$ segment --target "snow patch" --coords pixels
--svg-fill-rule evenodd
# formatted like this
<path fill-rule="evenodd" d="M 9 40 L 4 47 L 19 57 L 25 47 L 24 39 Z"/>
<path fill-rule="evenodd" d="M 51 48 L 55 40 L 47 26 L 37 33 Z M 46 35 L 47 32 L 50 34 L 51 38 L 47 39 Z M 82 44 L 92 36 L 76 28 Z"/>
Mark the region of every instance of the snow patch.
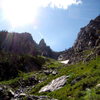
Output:
<path fill-rule="evenodd" d="M 69 60 L 64 60 L 66 61 L 60 61 L 60 63 L 64 64 L 68 64 Z"/>

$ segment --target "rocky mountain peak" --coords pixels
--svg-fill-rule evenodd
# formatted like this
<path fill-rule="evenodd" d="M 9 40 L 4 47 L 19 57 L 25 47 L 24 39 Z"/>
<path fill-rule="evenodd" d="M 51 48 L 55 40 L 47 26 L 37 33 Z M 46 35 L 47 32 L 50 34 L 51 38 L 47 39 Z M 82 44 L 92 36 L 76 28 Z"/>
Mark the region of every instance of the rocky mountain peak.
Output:
<path fill-rule="evenodd" d="M 1 41 L 1 50 L 4 51 L 12 53 L 21 54 L 29 54 L 27 53 L 32 54 L 34 54 L 32 55 L 36 54 L 36 50 L 35 50 L 37 46 L 36 42 L 33 40 L 31 34 L 27 33 L 19 33 L 11 32 L 13 33 L 6 32 L 8 34 L 4 35 L 5 32 L 2 31 L 0 33 L 1 38 L 2 37 L 4 37 L 3 41 L 2 39 L 0 39 Z"/>
<path fill-rule="evenodd" d="M 44 39 L 41 39 L 40 43 L 39 41 L 39 46 L 42 47 L 46 47 L 46 44 Z"/>
<path fill-rule="evenodd" d="M 96 17 L 93 21 L 92 19 L 89 24 L 86 26 L 82 28 L 81 29 L 78 35 L 78 38 L 77 38 L 75 43 L 73 47 L 75 48 L 73 49 L 80 51 L 95 47 L 95 46 L 99 46 L 100 44 L 100 16 Z"/>
<path fill-rule="evenodd" d="M 1 31 L 0 34 L 0 50 L 3 51 L 11 53 L 20 54 L 29 54 L 36 55 L 40 55 L 48 57 L 55 58 L 57 59 L 58 54 L 52 51 L 52 49 L 48 46 L 46 44 L 44 39 L 42 39 L 38 45 L 33 39 L 30 33 L 25 32 L 23 33 L 18 33 L 14 32 L 10 33 L 6 31 Z"/>
<path fill-rule="evenodd" d="M 99 52 L 95 52 L 93 56 L 93 54 L 91 54 L 92 56 L 92 57 L 98 54 L 100 54 L 100 46 L 99 48 L 100 44 L 100 16 L 99 16 L 97 17 L 93 20 L 90 21 L 88 25 L 80 29 L 80 33 L 79 31 L 78 36 L 73 46 L 69 49 L 65 51 L 63 51 L 63 52 L 59 57 L 59 59 L 66 60 L 70 60 L 71 63 L 80 62 L 78 61 L 83 61 L 85 59 L 84 54 L 85 56 L 84 51 L 88 50 L 87 51 L 91 53 L 92 49 L 96 49 L 94 50 Z M 89 57 L 91 56 L 89 55 L 88 55 Z M 98 47 L 98 51 L 97 49 Z"/>
<path fill-rule="evenodd" d="M 55 52 L 50 48 L 51 47 L 46 44 L 44 39 L 41 39 L 40 43 L 39 44 L 39 49 L 42 56 L 51 57 L 49 58 L 57 59 L 59 55 L 59 53 L 57 52 Z"/>

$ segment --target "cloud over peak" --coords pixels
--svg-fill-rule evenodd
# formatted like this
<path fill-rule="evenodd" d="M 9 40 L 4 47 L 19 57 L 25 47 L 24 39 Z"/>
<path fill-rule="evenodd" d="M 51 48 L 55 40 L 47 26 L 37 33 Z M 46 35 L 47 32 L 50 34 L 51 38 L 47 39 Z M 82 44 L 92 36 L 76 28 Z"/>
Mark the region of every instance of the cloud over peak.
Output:
<path fill-rule="evenodd" d="M 82 0 L 38 0 L 39 3 L 40 1 L 39 6 L 41 7 L 45 7 L 43 8 L 47 7 L 56 8 L 62 9 L 66 9 L 70 6 L 73 5 L 77 5 L 82 3 Z"/>
<path fill-rule="evenodd" d="M 82 0 L 20 0 L 19 4 L 21 2 L 23 2 L 24 5 L 24 2 L 30 2 L 28 4 L 32 3 L 30 4 L 34 6 L 38 8 L 44 7 L 43 8 L 49 7 L 52 8 L 67 9 L 69 6 L 74 5 L 78 5 L 82 3 Z M 7 2 L 11 3 L 11 0 L 0 0 L 0 8 L 2 6 L 2 2 L 7 3 L 4 1 L 9 1 Z M 16 1 L 17 0 L 15 0 L 15 1 Z M 8 3 L 8 5 L 9 5 L 9 4 Z"/>

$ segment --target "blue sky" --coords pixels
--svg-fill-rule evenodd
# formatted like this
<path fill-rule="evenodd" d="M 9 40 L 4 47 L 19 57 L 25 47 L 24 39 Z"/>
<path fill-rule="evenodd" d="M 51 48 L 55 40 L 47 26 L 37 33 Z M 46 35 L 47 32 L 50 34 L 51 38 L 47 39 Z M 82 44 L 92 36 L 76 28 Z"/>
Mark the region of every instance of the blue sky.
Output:
<path fill-rule="evenodd" d="M 77 37 L 78 32 L 79 32 L 81 27 L 83 27 L 88 24 L 90 20 L 95 18 L 96 17 L 100 14 L 100 0 L 71 0 L 69 6 L 67 2 L 65 3 L 63 2 L 62 4 L 60 1 L 65 1 L 63 0 L 58 0 L 59 2 L 54 2 L 52 3 L 53 7 L 50 6 L 51 3 L 45 4 L 45 6 L 42 6 L 38 7 L 38 13 L 36 17 L 35 16 L 35 21 L 32 23 L 25 23 L 25 25 L 21 23 L 20 22 L 21 20 L 19 19 L 19 22 L 15 28 L 11 26 L 11 21 L 13 21 L 14 20 L 9 20 L 9 18 L 4 18 L 6 17 L 2 14 L 4 13 L 2 9 L 2 5 L 0 5 L 0 30 L 5 30 L 19 32 L 28 32 L 32 34 L 34 40 L 38 43 L 43 38 L 44 38 L 48 46 L 49 45 L 53 50 L 57 51 L 61 51 L 67 49 L 72 46 L 75 41 Z M 25 20 L 27 20 L 31 18 L 28 16 Z M 14 13 L 9 11 L 9 14 Z M 25 14 L 28 14 L 28 12 L 25 12 Z M 19 15 L 20 17 L 24 17 L 21 15 L 21 16 Z M 69 0 L 64 0 L 66 1 L 68 1 Z M 58 1 L 57 0 L 53 0 L 56 1 Z M 75 1 L 77 2 L 72 2 Z M 29 12 L 32 13 L 34 12 Z M 15 20 L 13 23 L 14 24 Z M 22 24 L 21 26 L 19 25 Z M 42 3 L 41 5 L 43 5 Z M 23 13 L 23 10 L 22 11 Z"/>

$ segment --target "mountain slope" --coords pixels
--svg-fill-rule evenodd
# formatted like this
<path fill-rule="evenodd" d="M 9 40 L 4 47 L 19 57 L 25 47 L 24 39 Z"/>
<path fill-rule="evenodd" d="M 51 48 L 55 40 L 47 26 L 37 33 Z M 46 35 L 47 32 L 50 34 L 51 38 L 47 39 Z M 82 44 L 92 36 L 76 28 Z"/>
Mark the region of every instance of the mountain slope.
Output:
<path fill-rule="evenodd" d="M 45 59 L 41 56 L 45 56 L 50 58 L 57 59 L 58 53 L 57 53 L 53 51 L 52 51 L 50 47 L 46 45 L 45 41 L 43 40 L 40 41 L 39 45 L 33 40 L 31 34 L 27 33 L 10 33 L 6 31 L 1 31 L 0 34 L 0 73 L 1 71 L 0 76 L 0 80 L 6 80 L 17 77 L 19 72 L 21 71 L 24 72 L 29 72 L 39 70 L 41 70 L 42 65 L 45 61 Z"/>
<path fill-rule="evenodd" d="M 57 58 L 59 54 L 59 53 L 53 51 L 50 47 L 46 45 L 45 41 L 42 39 L 38 45 L 33 39 L 30 33 L 25 33 L 27 32 L 23 33 L 10 33 L 6 31 L 1 31 L 0 34 L 0 47 L 1 51 L 4 51 L 9 53 L 20 54 L 28 54 L 36 56 L 37 55 L 41 55 L 52 58 L 57 59 Z"/>
<path fill-rule="evenodd" d="M 17 54 L 28 54 L 28 53 L 33 55 L 37 55 L 35 54 L 39 51 L 36 51 L 37 46 L 38 46 L 34 40 L 32 38 L 31 34 L 27 33 L 20 34 L 18 33 L 10 33 L 2 31 L 0 33 L 0 37 L 4 37 L 4 39 L 0 39 L 1 41 L 1 46 L 0 46 L 2 51 L 9 52 Z M 5 37 L 2 35 L 6 34 Z"/>
<path fill-rule="evenodd" d="M 78 38 L 77 38 L 75 43 L 73 47 L 76 51 L 80 51 L 88 49 L 93 48 L 97 46 L 100 46 L 100 16 L 99 16 L 93 20 L 91 20 L 89 24 L 83 28 L 81 28 L 81 30 L 78 35 Z"/>
<path fill-rule="evenodd" d="M 41 56 L 33 56 L 28 54 L 18 55 L 6 52 L 0 52 L 0 80 L 2 80 L 0 83 L 0 98 L 1 100 L 5 99 L 9 99 L 9 100 L 13 99 L 22 100 L 100 100 L 100 37 L 99 33 L 100 27 L 100 16 L 97 17 L 97 18 L 91 21 L 90 22 L 86 27 L 82 28 L 78 35 L 78 37 L 74 45 L 66 51 L 60 52 L 61 56 L 60 54 L 59 60 L 69 60 L 69 64 L 63 64 L 59 61 L 52 59 L 48 58 L 48 55 L 51 56 L 50 54 L 52 54 L 52 50 L 46 44 L 44 40 L 41 40 L 38 46 L 39 54 Z M 1 35 L 2 37 L 0 41 L 0 44 L 3 44 L 3 39 L 6 39 L 7 32 L 6 34 Z M 12 43 L 10 42 L 8 41 L 8 43 Z M 47 56 L 47 57 L 43 57 L 43 56 Z"/>
<path fill-rule="evenodd" d="M 87 57 L 90 56 L 96 57 L 94 56 L 99 55 L 100 55 L 100 16 L 99 16 L 93 20 L 91 20 L 89 24 L 83 28 L 82 27 L 75 42 L 73 46 L 67 50 L 62 52 L 62 53 L 59 57 L 58 59 L 61 60 L 68 60 L 69 58 L 70 62 L 68 63 L 73 63 L 85 60 L 87 55 Z M 87 54 L 88 52 L 88 55 Z"/>

